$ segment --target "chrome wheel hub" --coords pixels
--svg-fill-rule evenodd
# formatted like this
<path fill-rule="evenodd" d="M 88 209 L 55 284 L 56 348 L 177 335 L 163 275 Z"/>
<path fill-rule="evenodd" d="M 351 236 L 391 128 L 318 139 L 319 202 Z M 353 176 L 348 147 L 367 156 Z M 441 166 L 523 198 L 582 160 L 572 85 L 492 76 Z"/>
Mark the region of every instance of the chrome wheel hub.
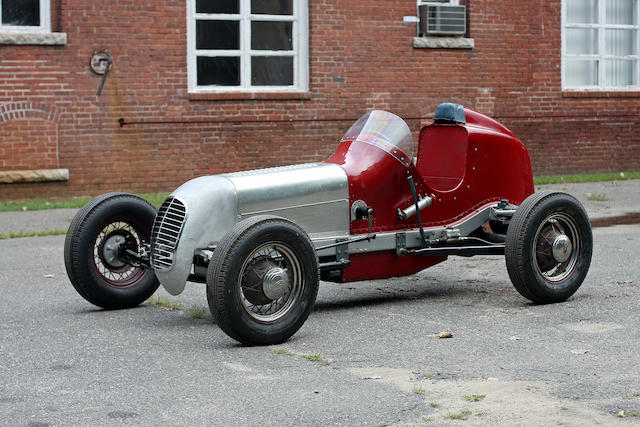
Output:
<path fill-rule="evenodd" d="M 109 266 L 117 268 L 123 267 L 125 263 L 119 259 L 119 250 L 121 246 L 125 243 L 125 237 L 122 235 L 113 235 L 107 239 L 104 244 L 103 255 L 105 261 Z"/>
<path fill-rule="evenodd" d="M 555 260 L 559 263 L 563 263 L 569 259 L 571 255 L 572 251 L 572 245 L 571 241 L 568 236 L 563 234 L 556 237 L 552 246 L 552 253 Z"/>
<path fill-rule="evenodd" d="M 289 278 L 286 270 L 279 267 L 274 267 L 267 271 L 264 276 L 262 285 L 265 296 L 271 300 L 275 300 L 285 295 L 289 288 Z"/>
<path fill-rule="evenodd" d="M 574 271 L 578 264 L 578 259 L 581 248 L 581 240 L 575 220 L 567 214 L 562 212 L 557 212 L 549 215 L 539 226 L 533 240 L 533 247 L 532 260 L 536 270 L 548 283 L 557 284 L 568 278 Z"/>

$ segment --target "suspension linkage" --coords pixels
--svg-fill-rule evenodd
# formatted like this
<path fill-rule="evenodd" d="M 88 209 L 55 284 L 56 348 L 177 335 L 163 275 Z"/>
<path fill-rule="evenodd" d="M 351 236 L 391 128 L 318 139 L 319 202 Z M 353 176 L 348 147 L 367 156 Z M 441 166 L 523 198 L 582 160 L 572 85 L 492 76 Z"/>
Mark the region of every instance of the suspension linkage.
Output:
<path fill-rule="evenodd" d="M 145 257 L 128 248 L 126 248 L 122 257 L 122 261 L 136 268 L 142 268 L 151 270 L 152 268 L 150 261 L 150 257 Z M 147 254 L 150 252 L 146 252 Z"/>

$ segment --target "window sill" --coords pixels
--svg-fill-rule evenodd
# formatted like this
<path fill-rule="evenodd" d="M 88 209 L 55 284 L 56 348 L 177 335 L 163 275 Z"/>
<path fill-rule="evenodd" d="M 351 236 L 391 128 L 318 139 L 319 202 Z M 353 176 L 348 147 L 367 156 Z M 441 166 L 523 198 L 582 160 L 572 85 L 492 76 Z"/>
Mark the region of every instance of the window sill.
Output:
<path fill-rule="evenodd" d="M 22 183 L 37 182 L 64 182 L 69 180 L 69 169 L 42 169 L 40 170 L 27 170 L 5 171 L 0 171 L 0 184 Z"/>
<path fill-rule="evenodd" d="M 312 98 L 311 92 L 305 92 L 299 91 L 301 92 L 212 92 L 190 93 L 189 92 L 188 99 L 192 101 L 245 100 L 308 100 Z"/>
<path fill-rule="evenodd" d="M 413 48 L 436 49 L 474 49 L 475 45 L 475 42 L 473 38 L 457 37 L 413 37 Z"/>
<path fill-rule="evenodd" d="M 585 91 L 573 90 L 566 90 L 562 92 L 562 98 L 640 98 L 640 90 L 622 91 L 591 91 L 583 90 Z"/>
<path fill-rule="evenodd" d="M 27 32 L 0 32 L 0 45 L 66 45 L 67 41 L 67 33 Z"/>

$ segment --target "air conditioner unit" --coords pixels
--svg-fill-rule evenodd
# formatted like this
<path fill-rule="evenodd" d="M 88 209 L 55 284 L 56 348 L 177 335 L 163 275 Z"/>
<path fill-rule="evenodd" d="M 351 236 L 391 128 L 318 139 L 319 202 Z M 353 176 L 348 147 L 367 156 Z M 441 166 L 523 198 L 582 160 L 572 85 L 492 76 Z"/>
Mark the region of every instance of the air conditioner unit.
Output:
<path fill-rule="evenodd" d="M 466 32 L 466 7 L 457 5 L 445 5 L 433 2 L 421 3 L 418 5 L 419 17 L 419 36 L 436 35 L 464 35 Z"/>

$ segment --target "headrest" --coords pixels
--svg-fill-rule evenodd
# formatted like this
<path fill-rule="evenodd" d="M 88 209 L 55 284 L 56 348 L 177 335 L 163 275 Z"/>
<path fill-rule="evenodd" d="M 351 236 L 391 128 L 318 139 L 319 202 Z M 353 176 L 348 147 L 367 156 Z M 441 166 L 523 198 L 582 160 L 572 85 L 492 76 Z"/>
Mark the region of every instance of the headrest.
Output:
<path fill-rule="evenodd" d="M 434 118 L 436 122 L 442 121 L 446 122 L 459 123 L 466 124 L 466 118 L 463 106 L 458 104 L 450 103 L 441 103 L 437 108 Z"/>

